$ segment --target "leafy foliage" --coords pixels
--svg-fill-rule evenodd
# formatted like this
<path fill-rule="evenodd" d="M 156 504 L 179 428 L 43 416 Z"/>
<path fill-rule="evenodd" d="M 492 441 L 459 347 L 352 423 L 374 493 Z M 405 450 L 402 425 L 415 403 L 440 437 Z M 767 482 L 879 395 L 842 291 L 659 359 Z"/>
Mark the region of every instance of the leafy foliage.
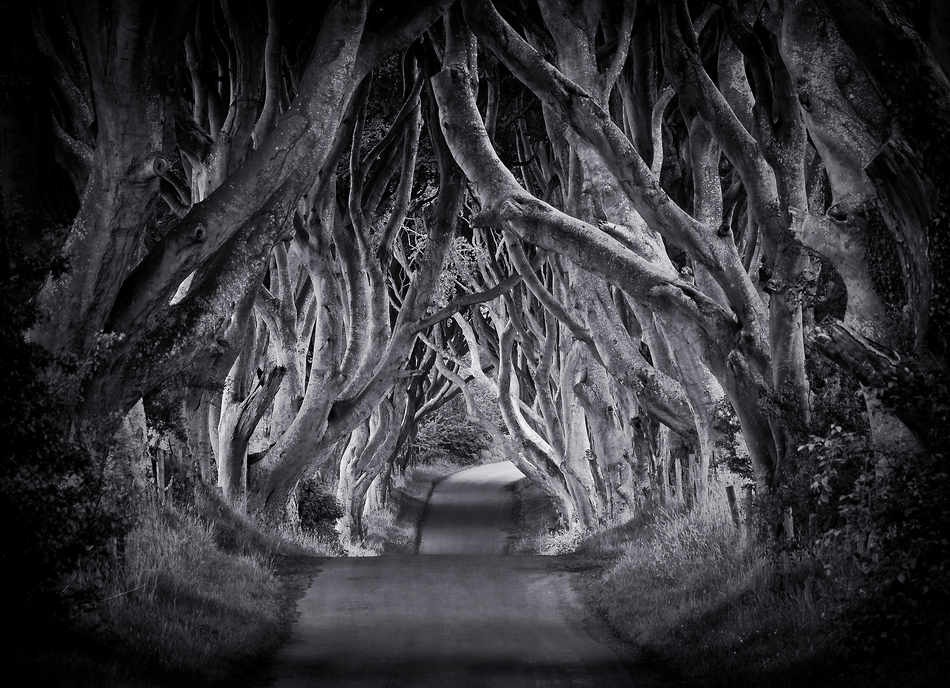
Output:
<path fill-rule="evenodd" d="M 748 481 L 752 481 L 754 478 L 750 455 L 740 445 L 741 427 L 737 416 L 727 399 L 722 398 L 717 405 L 715 412 L 714 429 L 717 435 L 716 440 L 717 457 L 719 462 L 730 470 Z"/>
<path fill-rule="evenodd" d="M 182 414 L 182 399 L 185 386 L 181 379 L 172 379 L 143 398 L 147 420 L 150 430 L 160 435 L 173 435 L 181 442 L 187 442 L 187 435 Z"/>
<path fill-rule="evenodd" d="M 838 621 L 844 645 L 852 652 L 877 656 L 886 651 L 913 646 L 919 638 L 945 636 L 949 627 L 943 611 L 950 605 L 950 474 L 947 470 L 945 450 L 948 431 L 949 387 L 940 370 L 916 364 L 902 367 L 898 376 L 884 383 L 876 393 L 885 407 L 900 412 L 901 417 L 915 417 L 926 420 L 916 424 L 924 449 L 915 452 L 891 450 L 890 454 L 873 446 L 868 433 L 832 423 L 819 433 L 813 434 L 793 452 L 785 483 L 771 499 L 760 500 L 775 533 L 783 507 L 793 506 L 799 540 L 792 544 L 779 537 L 774 542 L 782 549 L 792 549 L 823 564 L 827 574 L 851 579 L 849 592 L 839 601 Z"/>
<path fill-rule="evenodd" d="M 826 359 L 816 355 L 808 358 L 805 366 L 812 393 L 812 416 L 809 431 L 797 427 L 800 438 L 796 446 L 789 447 L 779 487 L 774 494 L 758 498 L 758 508 L 769 533 L 778 534 L 782 532 L 782 521 L 785 509 L 791 507 L 795 521 L 795 529 L 800 538 L 808 540 L 839 524 L 836 501 L 829 496 L 846 494 L 853 486 L 870 451 L 869 430 L 866 414 L 866 403 L 856 380 Z M 798 545 L 786 542 L 783 534 L 772 543 L 780 549 Z M 818 474 L 826 481 L 819 490 L 814 483 Z"/>
<path fill-rule="evenodd" d="M 479 463 L 479 453 L 491 446 L 486 431 L 466 418 L 463 406 L 455 400 L 424 420 L 413 442 L 412 451 L 417 463 L 429 464 L 442 459 L 450 459 L 461 465 L 474 465 Z"/>
<path fill-rule="evenodd" d="M 82 560 L 106 557 L 111 546 L 131 527 L 130 486 L 117 463 L 107 461 L 97 449 L 69 436 L 63 422 L 66 401 L 57 396 L 48 381 L 51 373 L 68 374 L 44 349 L 26 341 L 23 333 L 36 322 L 28 291 L 36 276 L 51 268 L 50 263 L 8 255 L 0 286 L 0 353 L 5 364 L 0 369 L 0 431 L 4 439 L 5 457 L 0 463 L 0 520 L 6 529 L 0 554 L 0 565 L 8 576 L 7 585 L 14 591 L 4 612 L 9 622 L 19 626 L 21 641 L 30 641 L 31 631 L 39 632 L 65 612 L 66 602 L 63 579 L 76 570 Z"/>
<path fill-rule="evenodd" d="M 921 442 L 921 451 L 883 450 L 872 443 L 862 397 L 854 381 L 818 359 L 810 361 L 809 372 L 816 393 L 811 434 L 789 453 L 782 484 L 775 493 L 758 501 L 775 552 L 791 552 L 797 557 L 821 563 L 828 577 L 841 579 L 843 591 L 835 603 L 839 640 L 849 652 L 878 657 L 886 651 L 914 647 L 920 638 L 945 637 L 949 627 L 943 611 L 950 605 L 950 477 L 946 468 L 945 448 L 950 436 L 950 385 L 943 367 L 916 361 L 905 362 L 875 389 L 866 389 L 883 407 L 906 421 Z M 793 509 L 797 539 L 787 541 L 780 525 L 786 507 Z"/>
<path fill-rule="evenodd" d="M 317 532 L 323 532 L 333 528 L 334 523 L 344 515 L 344 508 L 339 499 L 318 479 L 311 478 L 301 483 L 298 496 L 298 511 L 301 527 L 305 530 Z"/>
<path fill-rule="evenodd" d="M 879 211 L 875 209 L 868 213 L 866 229 L 864 234 L 865 250 L 863 258 L 867 264 L 873 285 L 889 310 L 898 313 L 907 302 L 905 288 L 898 259 L 898 247 L 892 234 L 888 229 Z"/>
<path fill-rule="evenodd" d="M 839 426 L 846 432 L 865 434 L 869 433 L 866 402 L 856 379 L 822 356 L 816 354 L 806 358 L 806 372 L 813 398 L 812 405 L 811 434 L 826 436 L 834 426 Z"/>
<path fill-rule="evenodd" d="M 876 652 L 924 633 L 944 633 L 949 629 L 944 611 L 950 604 L 950 479 L 943 455 L 924 452 L 890 457 L 874 457 L 865 440 L 851 435 L 840 434 L 827 440 L 817 438 L 808 446 L 819 455 L 821 470 L 815 477 L 813 488 L 821 504 L 834 505 L 837 511 L 837 520 L 820 535 L 817 541 L 819 556 L 829 570 L 844 558 L 856 563 L 864 576 L 850 617 L 848 634 L 861 650 Z M 858 456 L 865 459 L 855 478 L 849 481 L 841 468 L 848 467 L 854 473 Z"/>
<path fill-rule="evenodd" d="M 874 457 L 870 439 L 862 434 L 844 431 L 840 426 L 833 426 L 826 436 L 813 435 L 795 450 L 796 471 L 782 491 L 782 503 L 793 507 L 794 513 L 808 515 L 807 526 L 800 517 L 796 527 L 804 539 L 820 540 L 826 534 L 844 525 L 844 517 L 840 510 L 840 500 L 851 493 L 861 476 L 873 468 Z"/>
<path fill-rule="evenodd" d="M 950 435 L 950 385 L 943 367 L 914 362 L 902 366 L 896 377 L 885 382 L 878 392 L 880 401 L 903 418 L 912 419 L 923 450 L 886 455 L 872 452 L 867 443 L 846 434 L 812 444 L 823 467 L 814 484 L 820 500 L 837 505 L 839 522 L 825 532 L 820 539 L 821 555 L 827 560 L 845 557 L 857 563 L 865 579 L 852 618 L 852 635 L 863 650 L 876 652 L 926 633 L 947 633 L 948 626 L 945 614 L 939 613 L 950 605 L 950 473 L 947 469 L 945 448 Z M 848 489 L 834 483 L 846 458 L 858 471 Z"/>
<path fill-rule="evenodd" d="M 917 436 L 926 448 L 938 451 L 944 450 L 950 440 L 950 373 L 944 365 L 938 362 L 922 360 L 909 360 L 900 366 L 894 375 L 880 384 L 879 395 L 882 404 L 893 411 Z"/>

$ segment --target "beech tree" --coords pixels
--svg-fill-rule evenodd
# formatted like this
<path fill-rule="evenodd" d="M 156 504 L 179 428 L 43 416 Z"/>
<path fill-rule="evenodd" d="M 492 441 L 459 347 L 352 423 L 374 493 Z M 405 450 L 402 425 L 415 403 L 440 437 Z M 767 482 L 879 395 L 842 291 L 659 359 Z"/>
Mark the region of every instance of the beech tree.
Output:
<path fill-rule="evenodd" d="M 639 214 L 673 231 L 686 247 L 712 262 L 722 276 L 723 291 L 742 306 L 729 311 L 718 301 L 632 249 L 603 230 L 560 211 L 530 196 L 501 164 L 490 145 L 471 97 L 464 99 L 469 69 L 464 48 L 456 48 L 456 57 L 434 82 L 443 112 L 443 125 L 456 157 L 470 176 L 477 176 L 476 191 L 483 206 L 482 219 L 502 223 L 505 228 L 549 250 L 569 253 L 574 261 L 614 282 L 652 312 L 666 316 L 668 327 L 677 327 L 676 335 L 698 343 L 740 416 L 762 486 L 772 481 L 778 456 L 769 420 L 756 412 L 761 398 L 769 388 L 763 366 L 769 359 L 762 304 L 731 240 L 704 230 L 702 225 L 672 203 L 626 137 L 596 101 L 544 60 L 504 22 L 493 8 L 478 7 L 479 21 L 490 21 L 489 30 L 503 33 L 506 52 L 499 51 L 500 59 L 510 58 L 519 76 L 538 91 L 547 106 L 568 122 L 579 139 L 593 139 L 603 147 L 595 152 L 621 175 L 640 174 L 637 185 L 620 183 L 624 199 L 640 203 Z M 448 35 L 463 45 L 475 45 L 458 18 Z M 639 224 L 624 216 L 616 227 L 635 227 Z M 567 89 L 583 96 L 569 99 L 557 97 Z M 592 46 L 588 46 L 588 68 L 599 74 L 593 64 Z M 489 43 L 501 40 L 489 33 Z"/>
<path fill-rule="evenodd" d="M 47 317 L 32 336 L 52 350 L 71 353 L 78 361 L 96 361 L 96 373 L 75 396 L 78 417 L 101 419 L 128 409 L 143 392 L 182 368 L 225 329 L 239 300 L 262 282 L 274 246 L 289 234 L 298 201 L 306 196 L 327 164 L 334 168 L 333 143 L 354 93 L 374 67 L 405 46 L 442 12 L 439 4 L 428 4 L 401 17 L 374 17 L 377 25 L 367 26 L 367 3 L 332 3 L 321 16 L 301 16 L 313 33 L 282 42 L 280 9 L 275 1 L 265 16 L 235 3 L 179 6 L 123 3 L 107 7 L 44 3 L 37 9 L 36 28 L 58 83 L 62 105 L 56 121 L 65 145 L 81 153 L 70 168 L 72 178 L 86 181 L 77 191 L 81 202 L 64 249 L 72 269 L 46 285 L 39 298 Z M 184 215 L 179 219 L 162 218 L 161 236 L 149 242 L 148 230 L 160 215 L 164 205 Z"/>
<path fill-rule="evenodd" d="M 37 7 L 34 26 L 56 80 L 58 106 L 54 123 L 62 144 L 60 152 L 80 203 L 63 248 L 71 268 L 45 285 L 38 298 L 45 317 L 32 333 L 34 341 L 77 361 L 84 374 L 63 379 L 75 413 L 70 422 L 80 431 L 108 438 L 120 418 L 138 399 L 196 361 L 207 365 L 206 350 L 232 359 L 218 370 L 217 385 L 234 365 L 247 367 L 254 355 L 248 333 L 249 307 L 267 277 L 273 289 L 297 277 L 280 275 L 281 248 L 273 250 L 295 234 L 314 234 L 313 224 L 329 219 L 314 241 L 333 249 L 332 228 L 342 226 L 332 215 L 319 216 L 333 183 L 348 111 L 354 117 L 365 100 L 367 77 L 380 63 L 407 47 L 444 9 L 430 2 L 399 15 L 376 8 L 370 17 L 368 3 L 337 3 L 288 19 L 288 8 L 273 2 L 259 5 L 224 3 L 165 5 L 126 3 L 105 8 L 87 4 L 44 3 Z M 352 209 L 381 202 L 404 130 L 418 132 L 419 107 L 416 101 L 403 118 L 380 166 L 385 169 L 366 200 L 353 188 L 369 170 L 351 179 Z M 345 237 L 351 248 L 341 253 L 351 275 L 371 265 L 367 236 Z M 325 307 L 341 289 L 340 275 L 318 265 L 312 280 Z M 301 394 L 299 364 L 282 367 L 291 399 Z M 360 363 L 368 348 L 362 330 L 346 351 L 353 366 Z M 234 369 L 229 402 L 242 404 L 247 375 Z M 361 313 L 361 325 L 381 331 L 389 321 L 377 311 Z M 348 287 L 353 309 L 371 306 L 364 287 Z M 224 426 L 239 430 L 239 445 L 246 441 L 248 418 L 230 424 L 225 413 Z M 354 389 L 372 372 L 365 368 L 347 382 Z M 369 276 L 384 290 L 382 261 Z M 390 223 L 398 229 L 402 210 L 397 206 Z M 402 167 L 413 170 L 409 144 Z M 289 26 L 305 29 L 302 34 L 289 35 Z"/>
<path fill-rule="evenodd" d="M 10 49 L 43 59 L 42 74 L 26 60 L 10 64 L 36 86 L 3 115 L 3 216 L 33 212 L 30 229 L 12 238 L 35 252 L 62 253 L 69 269 L 51 272 L 34 297 L 42 316 L 29 335 L 62 361 L 51 373 L 67 405 L 65 428 L 106 446 L 128 412 L 159 393 L 175 396 L 197 473 L 241 506 L 277 514 L 301 480 L 318 471 L 337 479 L 349 531 L 359 538 L 365 504 L 379 497 L 417 422 L 455 393 L 500 448 L 554 499 L 566 521 L 585 525 L 637 506 L 645 489 L 667 496 L 684 468 L 692 500 L 703 506 L 723 413 L 736 414 L 760 491 L 774 490 L 813 421 L 808 356 L 829 355 L 862 382 L 875 445 L 882 453 L 928 445 L 939 411 L 876 390 L 914 380 L 918 366 L 946 371 L 946 126 L 950 91 L 939 7 L 913 8 L 894 0 L 749 0 L 668 2 L 429 0 L 410 3 L 340 0 L 307 8 L 277 0 L 183 0 L 162 4 L 46 1 L 11 15 L 19 29 Z M 843 283 L 848 301 L 835 318 L 814 323 L 817 284 Z M 488 392 L 501 412 L 491 419 L 475 397 Z"/>
<path fill-rule="evenodd" d="M 805 120 L 801 95 L 775 44 L 796 16 L 794 3 L 786 3 L 787 17 L 760 3 L 704 7 L 693 20 L 685 3 L 660 4 L 657 12 L 644 8 L 643 24 L 656 27 L 653 59 L 679 98 L 681 125 L 687 127 L 692 174 L 692 215 L 671 199 L 658 179 L 662 166 L 649 167 L 637 147 L 649 138 L 632 134 L 638 123 L 626 115 L 635 109 L 622 103 L 634 93 L 618 85 L 618 63 L 627 59 L 626 43 L 607 43 L 615 28 L 628 21 L 602 3 L 540 3 L 540 16 L 511 12 L 518 30 L 488 2 L 463 2 L 464 15 L 450 15 L 446 68 L 433 80 L 443 113 L 442 122 L 454 154 L 473 182 L 482 209 L 478 219 L 544 248 L 570 256 L 571 261 L 619 286 L 681 341 L 689 341 L 722 388 L 740 418 L 761 488 L 777 484 L 789 442 L 809 424 L 809 395 L 804 363 L 803 293 L 814 276 L 814 262 L 803 243 L 803 208 L 807 208 Z M 466 85 L 474 83 L 476 35 L 544 104 L 546 115 L 566 124 L 569 143 L 580 162 L 593 171 L 590 181 L 610 224 L 564 212 L 530 194 L 501 163 Z M 663 268 L 643 248 L 642 231 L 653 232 L 686 254 L 693 277 L 689 284 Z M 728 164 L 730 182 L 737 186 L 727 208 L 718 171 Z M 658 85 L 649 98 L 661 103 Z"/>

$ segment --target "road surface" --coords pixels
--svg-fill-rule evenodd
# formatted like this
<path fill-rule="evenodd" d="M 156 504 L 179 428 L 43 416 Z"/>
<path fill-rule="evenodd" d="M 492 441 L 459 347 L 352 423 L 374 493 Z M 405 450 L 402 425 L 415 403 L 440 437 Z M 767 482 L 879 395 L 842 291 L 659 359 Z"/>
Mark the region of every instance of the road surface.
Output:
<path fill-rule="evenodd" d="M 506 554 L 508 544 L 507 531 L 513 527 L 513 506 L 512 485 L 525 477 L 510 461 L 477 466 L 454 474 L 437 484 L 428 502 L 421 526 L 420 554 L 451 554 L 496 555 Z"/>
<path fill-rule="evenodd" d="M 610 648 L 592 638 L 585 629 L 584 611 L 571 585 L 572 574 L 565 558 L 535 556 L 503 556 L 512 510 L 511 484 L 522 477 L 509 461 L 462 471 L 439 484 L 433 492 L 422 526 L 420 556 L 326 559 L 319 564 L 321 570 L 298 605 L 300 617 L 294 625 L 291 641 L 280 651 L 272 674 L 274 688 L 301 688 L 305 686 L 436 686 L 450 688 L 472 686 L 638 686 Z"/>

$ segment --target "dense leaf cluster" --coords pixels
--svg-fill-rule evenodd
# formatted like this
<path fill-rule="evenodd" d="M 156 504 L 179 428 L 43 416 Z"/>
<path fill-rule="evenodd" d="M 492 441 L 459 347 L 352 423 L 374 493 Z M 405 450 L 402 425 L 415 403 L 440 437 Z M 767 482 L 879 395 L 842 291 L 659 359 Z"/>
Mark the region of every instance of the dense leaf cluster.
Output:
<path fill-rule="evenodd" d="M 20 641 L 30 641 L 35 633 L 44 632 L 48 624 L 67 611 L 69 599 L 78 593 L 67 579 L 83 560 L 105 556 L 131 525 L 127 504 L 129 495 L 121 479 L 117 480 L 96 451 L 66 434 L 64 404 L 47 381 L 49 372 L 58 365 L 43 349 L 25 340 L 24 332 L 33 325 L 36 316 L 28 298 L 28 290 L 50 266 L 33 264 L 8 245 L 0 287 L 0 382 L 0 434 L 3 438 L 4 460 L 0 462 L 0 522 L 4 526 L 0 562 L 10 594 L 4 612 L 7 621 L 19 628 Z"/>
<path fill-rule="evenodd" d="M 901 367 L 898 376 L 874 391 L 886 408 L 917 416 L 921 451 L 885 451 L 873 445 L 866 428 L 833 422 L 796 447 L 785 482 L 775 495 L 760 501 L 779 550 L 791 549 L 807 557 L 816 557 L 830 575 L 841 575 L 841 571 L 855 571 L 856 581 L 847 599 L 843 600 L 842 636 L 850 650 L 877 654 L 926 636 L 947 634 L 946 610 L 950 604 L 950 476 L 945 449 L 950 431 L 950 387 L 938 369 L 916 364 Z M 791 507 L 795 517 L 796 540 L 787 541 L 781 522 L 786 507 Z M 847 423 L 849 412 L 837 415 Z"/>
<path fill-rule="evenodd" d="M 748 453 L 741 450 L 741 427 L 737 416 L 726 398 L 721 398 L 715 409 L 714 427 L 717 433 L 716 446 L 716 454 L 718 463 L 749 482 L 754 480 L 753 471 Z"/>
<path fill-rule="evenodd" d="M 827 438 L 815 437 L 804 447 L 818 460 L 818 472 L 813 476 L 812 490 L 817 502 L 814 513 L 823 523 L 813 526 L 816 552 L 829 571 L 846 563 L 858 566 L 862 582 L 850 604 L 847 634 L 858 650 L 876 652 L 924 633 L 947 632 L 945 610 L 950 602 L 950 477 L 942 454 L 927 451 L 885 457 L 872 451 L 867 439 L 857 434 L 840 432 L 840 427 Z"/>
<path fill-rule="evenodd" d="M 463 408 L 456 404 L 449 404 L 425 420 L 414 439 L 411 450 L 415 461 L 422 464 L 432 463 L 442 459 L 449 459 L 462 465 L 473 465 L 479 463 L 480 452 L 489 448 L 490 441 L 485 431 L 467 418 Z"/>
<path fill-rule="evenodd" d="M 299 490 L 297 502 L 301 528 L 307 531 L 318 533 L 324 533 L 332 529 L 336 521 L 344 515 L 344 509 L 339 499 L 329 490 L 325 484 L 315 478 L 311 478 L 302 482 Z"/>

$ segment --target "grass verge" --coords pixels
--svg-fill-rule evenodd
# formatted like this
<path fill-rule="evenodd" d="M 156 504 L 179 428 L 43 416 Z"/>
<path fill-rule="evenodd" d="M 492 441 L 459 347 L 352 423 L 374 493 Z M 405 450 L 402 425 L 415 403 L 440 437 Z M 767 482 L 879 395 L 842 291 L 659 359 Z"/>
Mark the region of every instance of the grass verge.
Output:
<path fill-rule="evenodd" d="M 858 657 L 846 652 L 846 614 L 858 573 L 844 568 L 832 575 L 807 556 L 773 553 L 757 540 L 748 538 L 732 524 L 724 498 L 704 514 L 673 509 L 661 510 L 591 534 L 577 547 L 577 554 L 589 563 L 597 563 L 603 573 L 593 578 L 588 591 L 595 606 L 618 635 L 647 655 L 663 662 L 690 683 L 710 687 L 768 685 L 772 688 L 799 686 L 832 686 L 939 685 L 947 660 L 935 662 L 935 655 L 917 649 L 905 656 Z"/>
<path fill-rule="evenodd" d="M 199 686 L 248 686 L 269 654 L 278 648 L 287 633 L 297 597 L 301 595 L 315 567 L 287 564 L 304 552 L 231 510 L 213 492 L 201 492 L 188 506 L 156 505 L 144 508 L 113 562 L 86 567 L 67 584 L 84 591 L 84 602 L 73 612 L 68 631 L 7 667 L 10 686 L 161 688 Z"/>

